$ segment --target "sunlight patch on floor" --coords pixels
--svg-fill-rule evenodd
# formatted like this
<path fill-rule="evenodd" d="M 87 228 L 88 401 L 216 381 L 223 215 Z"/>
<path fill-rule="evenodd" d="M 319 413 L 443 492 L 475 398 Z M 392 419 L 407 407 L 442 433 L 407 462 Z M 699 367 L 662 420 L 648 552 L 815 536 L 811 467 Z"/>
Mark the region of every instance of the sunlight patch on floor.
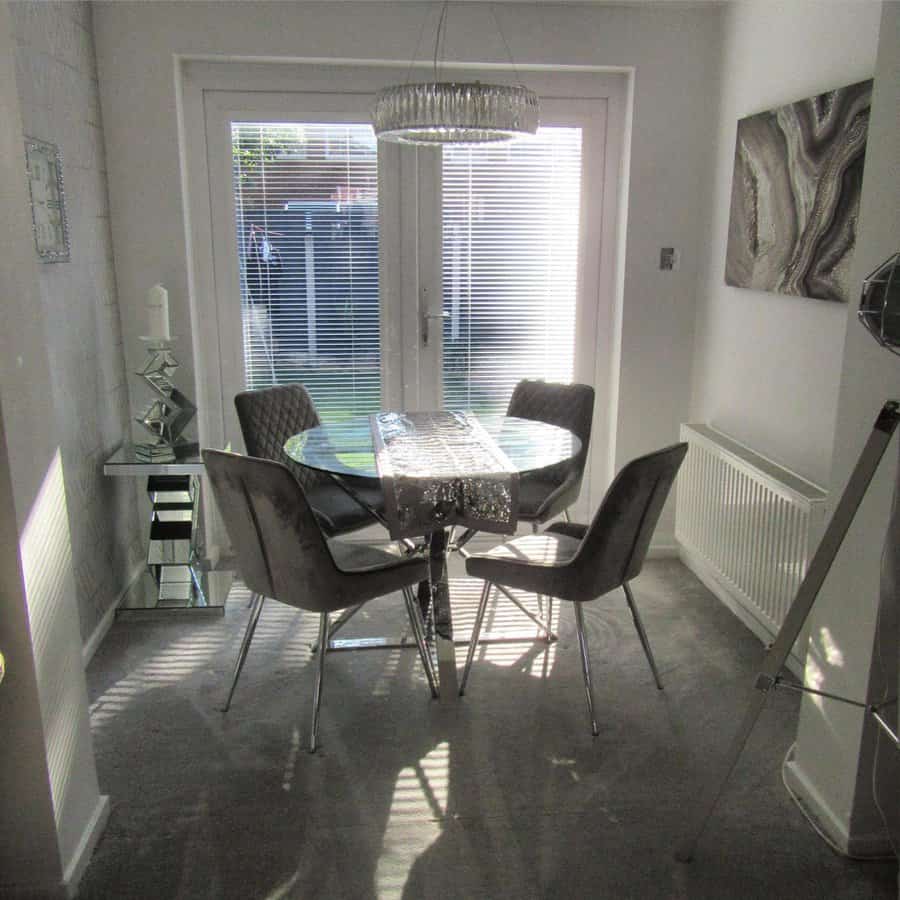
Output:
<path fill-rule="evenodd" d="M 518 668 L 536 678 L 547 677 L 555 663 L 557 642 L 546 644 L 542 630 L 516 607 L 512 601 L 495 589 L 491 594 L 482 626 L 481 639 L 501 639 L 504 643 L 480 643 L 473 660 L 473 673 L 478 664 L 484 662 L 507 668 Z M 471 578 L 452 578 L 450 584 L 454 622 L 454 635 L 457 640 L 468 640 L 473 629 L 484 582 Z M 548 606 L 546 597 L 539 608 L 536 595 L 513 590 L 514 595 L 529 609 L 541 618 L 546 617 Z M 557 634 L 560 623 L 560 602 L 554 601 L 550 625 Z M 464 663 L 467 648 L 459 645 L 457 652 L 460 666 Z"/>
<path fill-rule="evenodd" d="M 397 776 L 391 808 L 377 865 L 375 878 L 377 895 L 385 897 L 401 896 L 411 870 L 416 861 L 440 835 L 446 810 L 449 787 L 449 744 L 445 741 L 435 747 L 415 765 L 402 769 Z"/>
<path fill-rule="evenodd" d="M 301 740 L 299 728 L 295 725 L 292 731 L 291 740 L 282 781 L 282 788 L 285 792 L 289 792 L 292 786 L 296 771 L 297 760 L 299 755 Z"/>
<path fill-rule="evenodd" d="M 95 730 L 105 726 L 127 708 L 135 699 L 148 691 L 177 684 L 206 667 L 224 652 L 229 640 L 227 632 L 223 628 L 212 631 L 186 635 L 174 641 L 104 691 L 90 706 L 91 725 Z"/>
<path fill-rule="evenodd" d="M 380 653 L 384 662 L 381 670 L 372 688 L 373 695 L 377 697 L 388 696 L 397 678 L 403 651 L 399 649 L 392 649 L 385 651 L 358 651 L 362 652 L 373 652 Z"/>

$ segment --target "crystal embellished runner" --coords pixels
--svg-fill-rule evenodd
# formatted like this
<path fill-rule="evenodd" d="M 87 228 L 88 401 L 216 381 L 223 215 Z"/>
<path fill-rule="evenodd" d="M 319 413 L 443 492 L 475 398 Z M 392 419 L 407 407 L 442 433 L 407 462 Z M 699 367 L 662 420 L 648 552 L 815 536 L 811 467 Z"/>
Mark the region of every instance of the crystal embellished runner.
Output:
<path fill-rule="evenodd" d="M 511 533 L 515 531 L 518 515 L 518 475 L 502 450 L 472 415 L 458 412 L 441 411 L 402 413 L 388 412 L 371 415 L 371 425 L 378 472 L 384 489 L 387 521 L 392 538 L 419 536 L 441 527 L 457 524 L 485 531 Z"/>

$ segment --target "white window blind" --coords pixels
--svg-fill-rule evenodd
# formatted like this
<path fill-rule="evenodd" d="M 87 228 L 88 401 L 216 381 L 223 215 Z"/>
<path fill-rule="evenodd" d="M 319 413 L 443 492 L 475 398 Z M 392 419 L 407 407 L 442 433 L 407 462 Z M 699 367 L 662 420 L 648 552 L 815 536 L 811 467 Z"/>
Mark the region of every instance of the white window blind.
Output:
<path fill-rule="evenodd" d="M 375 135 L 368 124 L 232 123 L 232 150 L 246 386 L 251 389 L 298 381 L 308 388 L 321 417 L 330 422 L 380 408 L 380 354 L 378 266 L 377 152 Z"/>
<path fill-rule="evenodd" d="M 522 377 L 571 382 L 574 366 L 582 131 L 574 127 L 541 127 L 536 135 L 509 144 L 444 148 L 442 168 L 443 220 L 443 393 L 445 407 L 490 412 L 504 412 L 514 386 Z"/>

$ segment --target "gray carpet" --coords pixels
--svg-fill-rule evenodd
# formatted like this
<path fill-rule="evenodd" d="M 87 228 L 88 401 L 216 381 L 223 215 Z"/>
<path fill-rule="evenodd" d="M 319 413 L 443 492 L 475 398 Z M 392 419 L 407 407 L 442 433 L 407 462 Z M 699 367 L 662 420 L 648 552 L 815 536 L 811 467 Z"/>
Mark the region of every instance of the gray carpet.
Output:
<path fill-rule="evenodd" d="M 602 734 L 590 737 L 571 608 L 563 606 L 557 643 L 496 644 L 479 650 L 465 698 L 451 710 L 431 700 L 414 650 L 337 653 L 328 656 L 319 753 L 306 753 L 315 618 L 268 602 L 229 715 L 218 712 L 248 612 L 245 591 L 233 589 L 225 618 L 212 622 L 118 622 L 87 670 L 101 790 L 111 796 L 112 816 L 82 882 L 81 898 L 583 898 L 895 898 L 896 863 L 847 861 L 833 853 L 809 826 L 783 789 L 779 769 L 795 733 L 799 697 L 786 692 L 773 695 L 691 865 L 678 864 L 672 855 L 707 772 L 707 763 L 724 754 L 763 656 L 761 644 L 676 561 L 651 561 L 633 587 L 667 689 L 657 692 L 620 591 L 596 602 L 586 612 Z M 405 621 L 398 597 L 373 603 L 347 626 L 347 635 L 401 633 Z M 486 630 L 534 635 L 533 627 L 506 602 L 488 614 Z M 461 632 L 470 628 L 479 585 L 454 578 L 455 616 Z"/>

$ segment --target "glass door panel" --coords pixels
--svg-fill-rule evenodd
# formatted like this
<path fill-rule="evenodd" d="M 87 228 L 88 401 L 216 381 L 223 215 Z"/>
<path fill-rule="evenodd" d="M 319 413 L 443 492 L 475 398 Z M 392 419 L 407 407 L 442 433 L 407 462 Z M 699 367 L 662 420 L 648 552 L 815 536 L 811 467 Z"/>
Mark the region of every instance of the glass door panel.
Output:
<path fill-rule="evenodd" d="M 501 145 L 444 147 L 442 165 L 442 278 L 443 312 L 442 392 L 444 407 L 503 413 L 516 382 L 526 377 L 570 383 L 574 377 L 578 288 L 582 154 L 581 127 L 541 127 L 536 136 Z"/>
<path fill-rule="evenodd" d="M 379 300 L 379 241 L 377 145 L 371 125 L 284 122 L 232 122 L 231 129 L 235 226 L 239 268 L 245 389 L 254 389 L 280 383 L 301 382 L 307 387 L 323 420 L 334 421 L 378 410 L 381 404 L 381 362 Z"/>

